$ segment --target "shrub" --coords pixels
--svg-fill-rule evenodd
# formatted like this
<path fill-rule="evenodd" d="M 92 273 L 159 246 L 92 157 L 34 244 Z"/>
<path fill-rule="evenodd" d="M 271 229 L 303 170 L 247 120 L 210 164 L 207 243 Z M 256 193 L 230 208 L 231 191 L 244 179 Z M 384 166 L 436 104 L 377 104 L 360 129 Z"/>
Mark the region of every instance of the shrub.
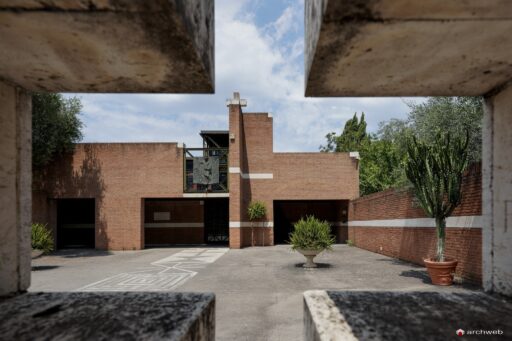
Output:
<path fill-rule="evenodd" d="M 35 249 L 43 251 L 46 254 L 53 251 L 54 246 L 53 242 L 53 238 L 49 230 L 47 229 L 45 224 L 33 223 L 31 230 L 31 241 L 32 249 Z"/>
<path fill-rule="evenodd" d="M 266 207 L 264 203 L 260 201 L 254 201 L 249 204 L 247 212 L 248 214 L 249 220 L 252 220 L 251 221 L 263 218 L 266 214 Z"/>
<path fill-rule="evenodd" d="M 293 250 L 299 249 L 316 250 L 331 250 L 336 238 L 331 235 L 331 229 L 329 223 L 326 221 L 322 221 L 312 216 L 307 216 L 306 219 L 302 218 L 294 224 L 294 230 L 291 234 L 289 243 L 291 244 Z"/>
<path fill-rule="evenodd" d="M 347 245 L 353 247 L 351 246 L 355 246 L 355 244 L 352 240 L 348 239 L 347 241 L 346 239 L 346 243 Z"/>

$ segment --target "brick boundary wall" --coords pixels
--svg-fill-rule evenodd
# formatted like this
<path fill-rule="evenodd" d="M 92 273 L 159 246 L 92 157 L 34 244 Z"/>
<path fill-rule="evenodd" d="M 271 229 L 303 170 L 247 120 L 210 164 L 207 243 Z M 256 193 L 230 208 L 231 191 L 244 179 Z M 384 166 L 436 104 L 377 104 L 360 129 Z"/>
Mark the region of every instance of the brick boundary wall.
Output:
<path fill-rule="evenodd" d="M 392 257 L 418 264 L 423 265 L 423 258 L 435 255 L 436 243 L 435 226 L 426 216 L 410 190 L 400 190 L 390 189 L 359 198 L 350 202 L 349 211 L 348 239 L 357 247 Z M 459 261 L 456 276 L 459 280 L 481 285 L 482 281 L 482 211 L 481 186 L 482 177 L 480 164 L 473 164 L 466 171 L 463 182 L 463 197 L 461 205 L 455 209 L 452 218 L 447 221 L 446 240 L 446 255 Z"/>

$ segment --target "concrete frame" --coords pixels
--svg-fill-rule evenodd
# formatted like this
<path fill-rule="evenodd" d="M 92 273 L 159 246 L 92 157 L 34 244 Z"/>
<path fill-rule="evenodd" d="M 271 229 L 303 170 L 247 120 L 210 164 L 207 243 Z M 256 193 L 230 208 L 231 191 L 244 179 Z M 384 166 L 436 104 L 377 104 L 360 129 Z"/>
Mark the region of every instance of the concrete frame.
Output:
<path fill-rule="evenodd" d="M 512 28 L 512 5 L 505 1 L 454 0 L 449 2 L 438 0 L 419 1 L 391 0 L 360 1 L 355 0 L 311 0 L 305 2 L 305 22 L 306 28 L 305 45 L 306 75 L 305 80 L 306 96 L 485 96 L 483 135 L 483 213 L 485 222 L 483 230 L 483 249 L 484 289 L 512 297 L 512 160 L 509 153 L 512 148 L 512 85 L 512 37 L 509 33 Z"/>
<path fill-rule="evenodd" d="M 139 92 L 180 93 L 213 93 L 214 87 L 214 0 L 172 0 L 136 1 L 114 0 L 110 1 L 94 0 L 39 1 L 27 0 L 16 1 L 0 0 L 0 229 L 0 297 L 26 291 L 30 284 L 31 258 L 30 234 L 31 212 L 31 98 L 29 91 L 70 92 Z"/>

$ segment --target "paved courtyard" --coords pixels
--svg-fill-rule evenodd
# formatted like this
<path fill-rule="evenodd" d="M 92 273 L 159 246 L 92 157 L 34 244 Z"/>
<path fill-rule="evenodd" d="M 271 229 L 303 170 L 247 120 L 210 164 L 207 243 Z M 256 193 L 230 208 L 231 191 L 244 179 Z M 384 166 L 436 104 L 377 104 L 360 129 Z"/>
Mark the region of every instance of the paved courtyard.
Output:
<path fill-rule="evenodd" d="M 313 289 L 350 290 L 422 291 L 461 291 L 473 290 L 456 285 L 446 288 L 431 285 L 424 268 L 346 245 L 336 245 L 333 252 L 325 252 L 314 260 L 321 265 L 316 269 L 305 269 L 301 267 L 304 260 L 302 255 L 290 251 L 289 246 L 282 245 L 271 247 L 257 247 L 238 250 L 208 247 L 151 249 L 135 251 L 112 252 L 88 250 L 65 250 L 52 255 L 33 260 L 32 283 L 29 291 L 207 291 L 216 293 L 216 340 L 302 340 L 302 325 L 303 311 L 302 292 Z"/>

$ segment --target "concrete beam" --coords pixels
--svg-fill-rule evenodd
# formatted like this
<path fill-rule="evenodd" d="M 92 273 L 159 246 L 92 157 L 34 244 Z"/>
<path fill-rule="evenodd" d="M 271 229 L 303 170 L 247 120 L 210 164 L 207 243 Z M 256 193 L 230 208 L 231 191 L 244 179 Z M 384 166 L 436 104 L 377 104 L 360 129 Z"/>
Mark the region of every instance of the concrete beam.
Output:
<path fill-rule="evenodd" d="M 512 296 L 512 160 L 511 156 L 512 144 L 512 86 L 510 84 L 499 92 L 486 98 L 485 102 L 483 134 L 483 211 L 485 219 L 483 233 L 483 280 L 484 288 L 488 291 L 497 292 L 504 295 Z"/>
<path fill-rule="evenodd" d="M 214 6 L 212 0 L 166 0 L 144 1 L 114 0 L 56 0 L 50 1 L 24 0 L 16 1 L 0 0 L 0 78 L 32 91 L 71 92 L 149 92 L 172 93 L 214 93 Z"/>
<path fill-rule="evenodd" d="M 457 0 L 451 1 L 431 0 L 425 1 L 383 0 L 364 1 L 356 0 L 312 0 L 306 2 L 305 14 L 306 28 L 305 56 L 306 60 L 306 96 L 450 96 L 463 95 L 474 96 L 486 93 L 512 79 L 512 36 L 508 32 L 512 32 L 512 7 L 508 1 L 498 0 L 481 1 L 477 0 Z"/>
<path fill-rule="evenodd" d="M 31 98 L 26 92 L 18 88 L 0 82 L 0 296 L 11 294 L 24 291 L 30 286 L 31 256 L 30 228 L 31 220 L 31 131 Z"/>

